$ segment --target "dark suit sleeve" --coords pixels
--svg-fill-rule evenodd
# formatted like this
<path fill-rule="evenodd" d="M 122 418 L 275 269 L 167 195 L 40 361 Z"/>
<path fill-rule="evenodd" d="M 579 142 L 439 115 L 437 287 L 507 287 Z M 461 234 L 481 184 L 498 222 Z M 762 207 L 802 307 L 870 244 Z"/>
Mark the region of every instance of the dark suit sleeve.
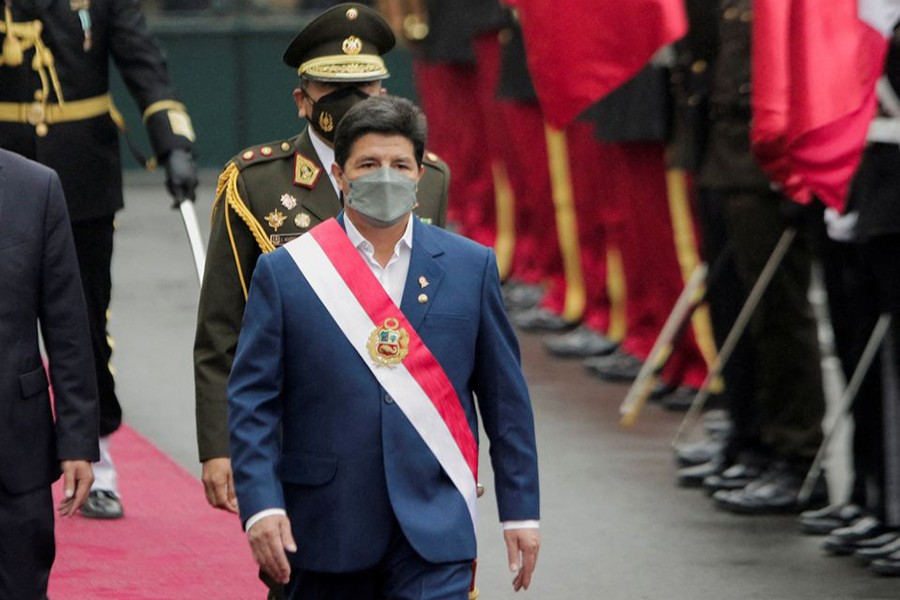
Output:
<path fill-rule="evenodd" d="M 94 461 L 99 458 L 98 443 L 98 397 L 88 324 L 87 311 L 80 280 L 75 249 L 63 194 L 58 177 L 53 173 L 48 182 L 47 210 L 45 214 L 39 318 L 43 337 L 49 360 L 50 375 L 54 393 L 57 419 L 57 455 L 60 460 L 83 459 Z"/>
<path fill-rule="evenodd" d="M 532 410 L 526 383 L 521 369 L 518 342 L 506 315 L 501 297 L 498 268 L 493 252 L 488 252 L 483 281 L 482 306 L 476 348 L 475 369 L 473 373 L 472 387 L 477 397 L 484 428 L 490 441 L 490 455 L 494 473 L 500 521 L 539 519 L 539 492 L 537 454 Z"/>
<path fill-rule="evenodd" d="M 280 457 L 279 433 L 281 424 L 284 371 L 284 314 L 276 276 L 270 264 L 273 254 L 261 257 L 253 276 L 242 328 L 228 387 L 228 411 L 232 461 L 235 485 L 242 521 L 263 510 L 273 508 L 284 508 L 282 486 L 276 470 Z"/>
<path fill-rule="evenodd" d="M 173 88 L 163 53 L 149 31 L 137 0 L 112 0 L 110 31 L 110 54 L 130 92 L 139 106 L 156 156 L 162 158 L 176 148 L 191 150 L 194 135 L 186 111 L 176 103 Z"/>

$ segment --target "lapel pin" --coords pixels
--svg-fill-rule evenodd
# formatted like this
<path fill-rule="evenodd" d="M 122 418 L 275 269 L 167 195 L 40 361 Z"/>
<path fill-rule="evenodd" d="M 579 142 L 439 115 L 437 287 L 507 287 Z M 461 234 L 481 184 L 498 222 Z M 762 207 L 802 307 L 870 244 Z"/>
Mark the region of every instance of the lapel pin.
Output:
<path fill-rule="evenodd" d="M 421 288 L 425 288 L 430 284 L 425 276 L 421 276 L 418 278 L 418 282 Z"/>

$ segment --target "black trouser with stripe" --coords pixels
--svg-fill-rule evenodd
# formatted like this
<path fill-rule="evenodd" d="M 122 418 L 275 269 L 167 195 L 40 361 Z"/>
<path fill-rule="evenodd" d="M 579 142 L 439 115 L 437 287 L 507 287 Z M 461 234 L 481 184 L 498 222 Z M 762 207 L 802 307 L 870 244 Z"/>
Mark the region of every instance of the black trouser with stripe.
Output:
<path fill-rule="evenodd" d="M 115 393 L 115 383 L 110 367 L 112 350 L 109 342 L 107 328 L 107 318 L 111 295 L 111 265 L 113 248 L 114 216 L 99 219 L 72 223 L 74 238 L 81 276 L 88 312 L 100 405 L 100 436 L 107 436 L 119 428 L 122 418 L 122 410 Z"/>

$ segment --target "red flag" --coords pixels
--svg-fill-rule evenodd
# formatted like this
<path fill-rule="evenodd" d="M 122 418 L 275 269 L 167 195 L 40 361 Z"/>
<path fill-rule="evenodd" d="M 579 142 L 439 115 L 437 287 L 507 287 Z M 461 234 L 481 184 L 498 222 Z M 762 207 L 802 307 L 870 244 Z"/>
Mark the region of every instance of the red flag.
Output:
<path fill-rule="evenodd" d="M 882 72 L 890 31 L 900 9 L 896 0 L 754 0 L 752 99 L 753 113 L 751 141 L 756 157 L 775 182 L 782 185 L 786 194 L 797 202 L 808 203 L 815 196 L 828 206 L 843 211 L 851 179 L 860 162 L 867 130 L 876 110 L 875 83 Z"/>
<path fill-rule="evenodd" d="M 637 74 L 658 49 L 684 36 L 688 28 L 684 0 L 505 0 L 517 8 L 525 42 L 528 64 L 540 104 L 546 119 L 554 127 L 563 128 L 570 123 L 585 109 Z"/>

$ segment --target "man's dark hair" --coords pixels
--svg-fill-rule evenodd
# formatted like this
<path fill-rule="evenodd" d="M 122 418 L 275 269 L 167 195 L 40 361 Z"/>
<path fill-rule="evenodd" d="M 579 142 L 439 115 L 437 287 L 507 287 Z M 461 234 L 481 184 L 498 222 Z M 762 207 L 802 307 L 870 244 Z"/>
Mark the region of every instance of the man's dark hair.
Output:
<path fill-rule="evenodd" d="M 334 141 L 335 161 L 343 170 L 354 142 L 368 133 L 403 136 L 412 142 L 418 166 L 422 164 L 427 133 L 427 124 L 424 114 L 415 104 L 403 98 L 391 96 L 374 96 L 356 103 L 338 123 Z"/>

